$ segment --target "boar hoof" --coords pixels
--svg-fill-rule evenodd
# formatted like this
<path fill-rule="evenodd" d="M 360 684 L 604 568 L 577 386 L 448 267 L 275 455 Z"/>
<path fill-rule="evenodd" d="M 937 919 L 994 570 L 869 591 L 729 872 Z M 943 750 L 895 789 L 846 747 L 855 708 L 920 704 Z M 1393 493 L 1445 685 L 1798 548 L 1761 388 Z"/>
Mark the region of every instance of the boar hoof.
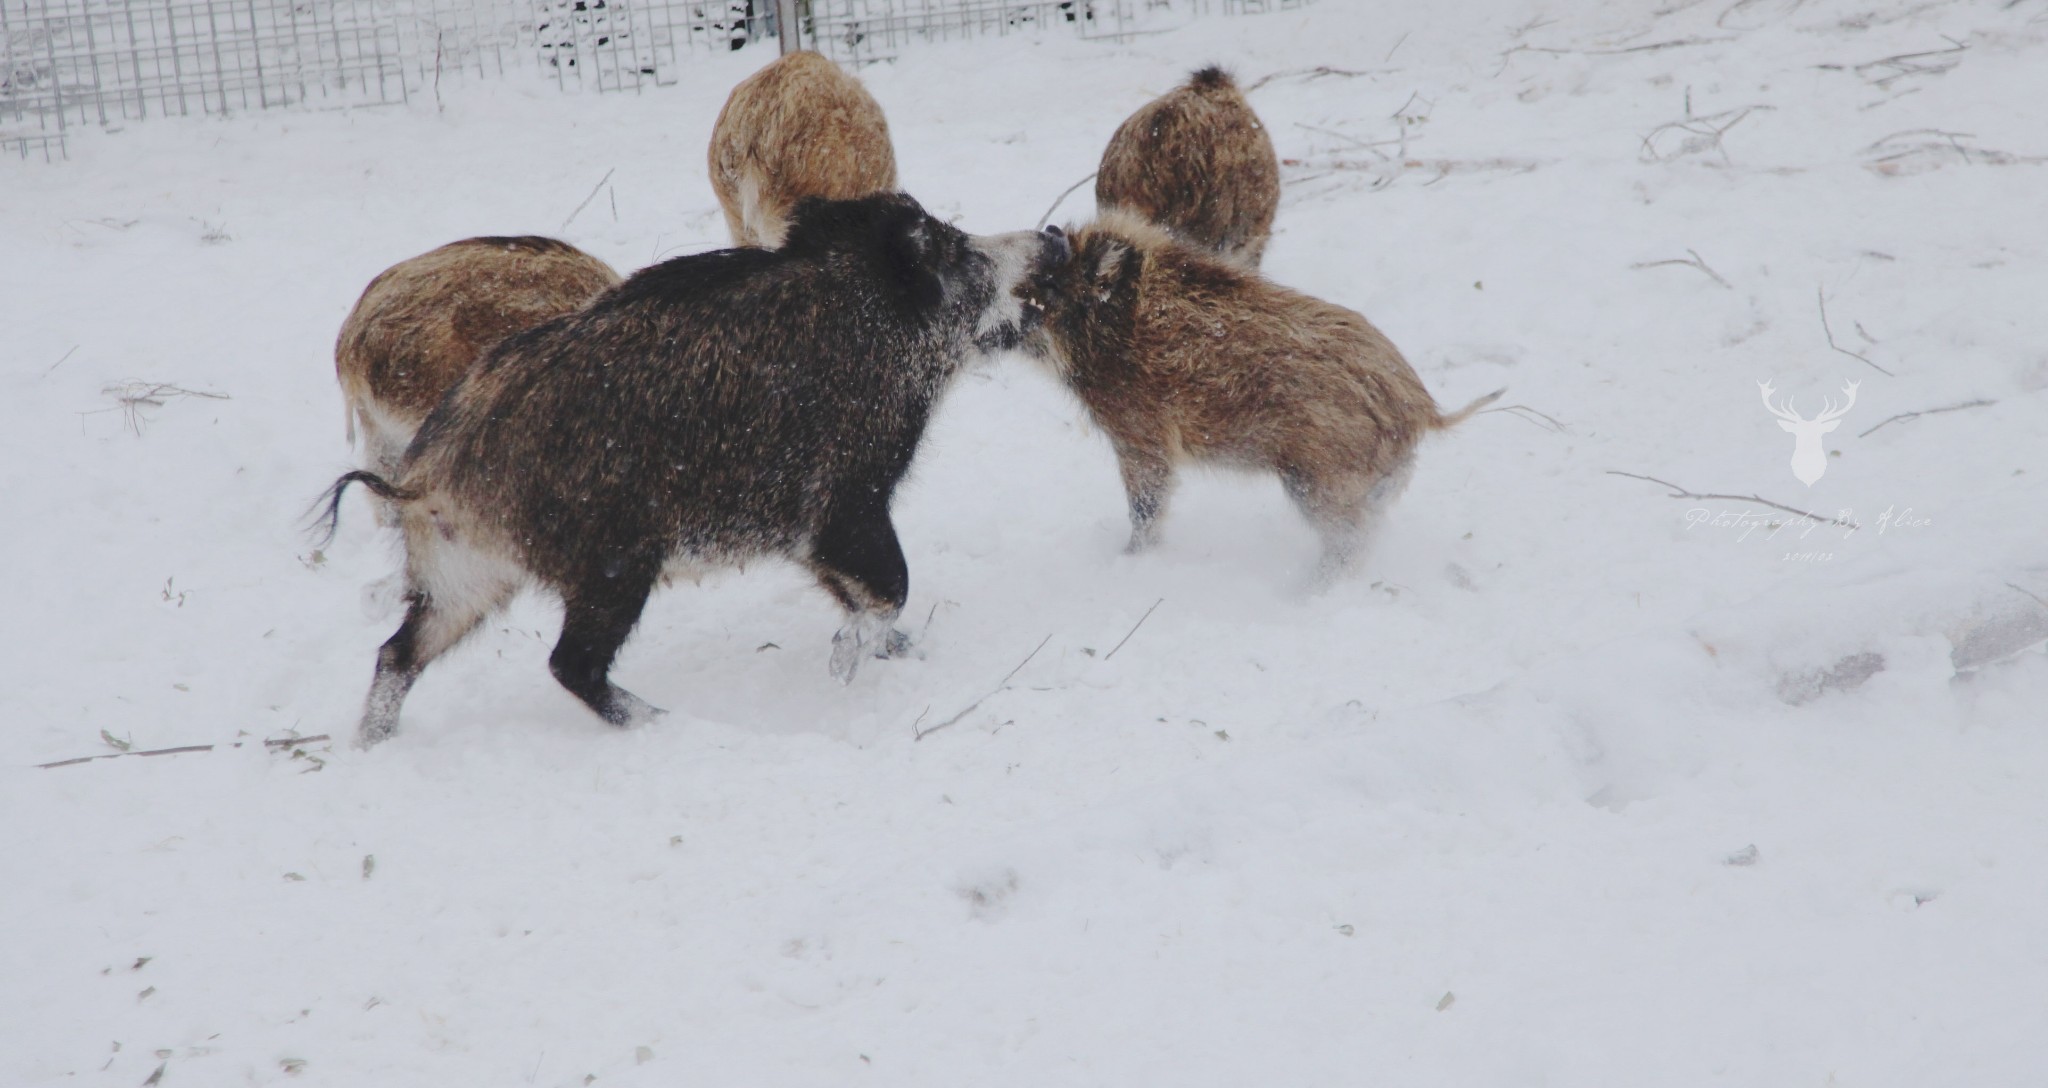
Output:
<path fill-rule="evenodd" d="M 668 712 L 664 709 L 651 705 L 632 693 L 614 685 L 611 690 L 611 705 L 603 716 L 608 723 L 620 729 L 630 729 L 646 725 Z"/>
<path fill-rule="evenodd" d="M 851 683 L 861 660 L 868 656 L 889 657 L 908 652 L 910 644 L 908 636 L 890 626 L 889 619 L 894 617 L 870 613 L 858 616 L 834 634 L 830 673 L 843 684 Z"/>
<path fill-rule="evenodd" d="M 862 650 L 864 641 L 856 628 L 849 626 L 836 633 L 833 640 L 833 650 L 829 666 L 831 675 L 842 684 L 850 684 L 854 678 L 863 655 Z"/>
<path fill-rule="evenodd" d="M 922 655 L 915 650 L 911 636 L 901 629 L 891 628 L 874 651 L 873 656 L 880 659 L 888 659 Z"/>

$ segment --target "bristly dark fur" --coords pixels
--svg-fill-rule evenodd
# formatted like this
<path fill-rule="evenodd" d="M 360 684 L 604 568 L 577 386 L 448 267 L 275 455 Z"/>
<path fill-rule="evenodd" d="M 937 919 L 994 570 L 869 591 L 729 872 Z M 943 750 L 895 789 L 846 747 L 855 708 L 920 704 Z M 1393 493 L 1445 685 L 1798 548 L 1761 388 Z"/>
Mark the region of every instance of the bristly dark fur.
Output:
<path fill-rule="evenodd" d="M 1095 186 L 1098 209 L 1133 213 L 1154 222 L 1187 241 L 1254 268 L 1259 264 L 1277 211 L 1280 187 L 1278 159 L 1266 130 L 1227 72 L 1214 64 L 1193 73 L 1188 82 L 1139 109 L 1119 127 L 1104 152 Z"/>
<path fill-rule="evenodd" d="M 638 273 L 582 310 L 505 339 L 453 389 L 420 427 L 396 484 L 411 494 L 402 506 L 411 612 L 382 651 L 361 734 L 366 743 L 389 735 L 411 678 L 528 581 L 561 594 L 565 625 L 549 663 L 557 679 L 607 721 L 626 725 L 655 711 L 606 679 L 612 659 L 636 623 L 649 592 L 669 572 L 781 555 L 807 566 L 850 615 L 833 667 L 848 679 L 863 650 L 888 649 L 887 627 L 908 594 L 908 573 L 888 511 L 893 493 L 913 458 L 938 395 L 964 361 L 1020 333 L 1016 283 L 1066 252 L 1063 238 L 1028 234 L 976 239 L 933 218 L 906 195 L 800 205 L 785 248 L 730 250 L 676 258 Z"/>
<path fill-rule="evenodd" d="M 373 493 L 388 501 L 396 501 L 414 497 L 411 493 L 393 485 L 377 474 L 362 469 L 341 475 L 309 508 L 305 516 L 309 522 L 308 532 L 312 534 L 315 546 L 324 548 L 331 543 L 338 530 L 339 508 L 343 495 L 349 485 L 360 482 Z"/>

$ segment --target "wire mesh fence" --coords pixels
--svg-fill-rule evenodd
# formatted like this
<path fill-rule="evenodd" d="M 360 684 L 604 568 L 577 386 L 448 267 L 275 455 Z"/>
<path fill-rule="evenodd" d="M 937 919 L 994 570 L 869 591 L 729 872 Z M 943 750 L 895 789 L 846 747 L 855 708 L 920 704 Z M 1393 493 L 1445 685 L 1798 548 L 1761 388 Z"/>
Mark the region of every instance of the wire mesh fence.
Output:
<path fill-rule="evenodd" d="M 909 44 L 959 39 L 1066 32 L 1089 38 L 1119 39 L 1164 30 L 1192 18 L 1213 14 L 1246 14 L 1304 7 L 1313 0 L 1001 0 L 813 0 L 804 6 L 804 44 L 842 61 L 864 63 L 890 58 Z"/>
<path fill-rule="evenodd" d="M 53 159 L 65 154 L 65 132 L 80 125 L 112 126 L 153 116 L 181 116 L 289 106 L 316 108 L 402 103 L 452 77 L 537 73 L 565 90 L 627 91 L 673 83 L 688 55 L 728 50 L 777 34 L 773 0 L 0 0 L 0 152 Z M 883 60 L 918 42 L 1059 32 L 1114 40 L 1208 14 L 1244 14 L 1304 6 L 1313 0 L 800 0 L 801 42 L 849 64 Z"/>

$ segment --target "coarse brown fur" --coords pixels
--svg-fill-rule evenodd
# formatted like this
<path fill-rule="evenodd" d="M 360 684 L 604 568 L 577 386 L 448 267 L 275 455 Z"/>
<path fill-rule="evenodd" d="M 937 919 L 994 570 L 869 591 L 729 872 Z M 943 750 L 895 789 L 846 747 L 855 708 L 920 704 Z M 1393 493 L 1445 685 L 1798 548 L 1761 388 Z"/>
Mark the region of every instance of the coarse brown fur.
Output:
<path fill-rule="evenodd" d="M 361 429 L 365 447 L 364 467 L 386 475 L 393 474 L 416 429 L 446 392 L 501 339 L 578 309 L 621 279 L 602 261 L 556 239 L 529 237 L 477 237 L 449 244 L 396 264 L 373 279 L 343 323 L 336 345 L 336 372 L 346 400 L 350 441 Z"/>
<path fill-rule="evenodd" d="M 1276 216 L 1280 189 L 1279 163 L 1267 131 L 1227 72 L 1212 66 L 1193 73 L 1188 82 L 1139 109 L 1119 126 L 1103 156 L 1094 187 L 1099 210 L 1131 212 L 1160 225 L 1186 240 L 1257 268 Z"/>
<path fill-rule="evenodd" d="M 708 153 L 710 180 L 736 245 L 776 248 L 783 243 L 791 211 L 803 198 L 849 199 L 898 189 L 897 171 L 886 119 L 879 105 L 857 79 L 817 52 L 801 51 L 782 56 L 736 85 L 715 123 Z"/>
<path fill-rule="evenodd" d="M 1324 536 L 1326 573 L 1334 573 L 1348 562 L 1377 511 L 1405 486 L 1421 436 L 1460 421 L 1499 393 L 1446 416 L 1393 344 L 1360 314 L 1271 283 L 1254 272 L 1181 241 L 1134 215 L 1112 213 L 1071 234 L 1072 259 L 1025 288 L 1025 300 L 1046 310 L 1043 328 L 1026 342 L 1077 394 L 1116 450 L 1130 504 L 1133 552 L 1153 545 L 1178 464 L 1204 463 L 1275 472 L 1298 507 Z"/>

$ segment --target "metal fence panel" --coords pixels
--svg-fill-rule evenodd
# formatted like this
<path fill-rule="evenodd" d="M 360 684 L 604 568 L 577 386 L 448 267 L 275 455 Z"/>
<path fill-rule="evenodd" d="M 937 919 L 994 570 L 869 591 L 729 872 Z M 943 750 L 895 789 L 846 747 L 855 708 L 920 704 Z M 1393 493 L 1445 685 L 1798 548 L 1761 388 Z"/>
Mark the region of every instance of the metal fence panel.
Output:
<path fill-rule="evenodd" d="M 106 126 L 165 115 L 217 114 L 284 106 L 314 108 L 403 103 L 416 93 L 437 91 L 443 78 L 536 72 L 563 88 L 615 92 L 673 83 L 688 54 L 730 50 L 776 34 L 773 0 L 0 0 L 0 152 L 62 156 L 67 129 L 92 124 Z M 1206 14 L 1242 14 L 1298 7 L 1313 0 L 804 0 L 799 7 L 804 43 L 850 64 L 886 59 L 915 43 L 978 37 L 1070 33 L 1091 38 L 1121 38 Z"/>

